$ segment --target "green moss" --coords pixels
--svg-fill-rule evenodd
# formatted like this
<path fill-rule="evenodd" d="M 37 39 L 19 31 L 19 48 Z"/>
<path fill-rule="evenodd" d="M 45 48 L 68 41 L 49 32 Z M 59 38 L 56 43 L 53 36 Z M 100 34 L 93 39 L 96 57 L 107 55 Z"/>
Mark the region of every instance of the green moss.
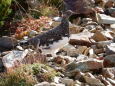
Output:
<path fill-rule="evenodd" d="M 15 69 L 13 72 L 9 72 L 2 75 L 1 74 L 0 81 L 0 86 L 32 86 L 38 82 L 45 81 L 52 81 L 53 77 L 54 77 L 59 74 L 52 68 L 44 64 L 38 63 L 33 63 L 35 64 L 30 64 L 24 65 L 20 67 Z"/>
<path fill-rule="evenodd" d="M 38 82 L 45 81 L 52 81 L 53 77 L 57 76 L 58 74 L 54 69 L 44 64 L 37 63 L 30 65 L 31 64 L 27 65 L 26 65 L 20 68 L 19 71 L 23 71 L 27 73 L 28 70 L 28 74 L 32 74 L 32 75 L 37 77 Z"/>

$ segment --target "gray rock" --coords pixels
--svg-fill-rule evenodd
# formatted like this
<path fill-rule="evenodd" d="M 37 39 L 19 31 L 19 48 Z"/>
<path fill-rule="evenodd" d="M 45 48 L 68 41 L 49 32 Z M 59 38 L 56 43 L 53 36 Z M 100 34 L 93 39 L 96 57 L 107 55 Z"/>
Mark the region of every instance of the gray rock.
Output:
<path fill-rule="evenodd" d="M 115 84 L 115 79 L 107 78 L 108 81 L 114 86 Z"/>
<path fill-rule="evenodd" d="M 51 83 L 50 86 L 66 86 L 66 85 L 61 83 L 57 84 L 55 83 Z"/>
<path fill-rule="evenodd" d="M 107 66 L 111 67 L 115 66 L 115 54 L 111 54 L 113 55 L 108 55 L 103 58 L 105 59 L 104 62 L 107 63 L 103 65 L 107 67 L 109 67 Z"/>
<path fill-rule="evenodd" d="M 61 77 L 60 82 L 66 85 L 67 86 L 74 86 L 75 85 L 75 81 L 71 79 L 66 78 L 62 78 Z"/>
<path fill-rule="evenodd" d="M 13 49 L 15 47 L 17 47 L 15 46 L 19 43 L 18 42 L 15 38 L 7 37 L 4 37 L 0 38 L 0 51 L 4 51 Z"/>
<path fill-rule="evenodd" d="M 44 82 L 40 83 L 33 86 L 50 86 L 50 83 L 48 82 Z"/>
<path fill-rule="evenodd" d="M 97 69 L 97 70 L 101 68 L 103 68 L 103 60 L 99 60 L 91 58 L 88 58 L 90 59 L 80 61 L 78 62 L 73 62 L 67 65 L 66 68 L 66 69 L 71 70 L 75 70 L 75 69 L 85 72 L 86 71 L 93 70 Z"/>
<path fill-rule="evenodd" d="M 111 43 L 110 45 L 107 45 L 105 53 L 108 55 L 115 54 L 115 43 Z"/>
<path fill-rule="evenodd" d="M 114 24 L 115 22 L 115 18 L 110 16 L 108 16 L 104 14 L 99 14 L 99 21 L 98 22 L 102 24 Z"/>
<path fill-rule="evenodd" d="M 7 68 L 11 68 L 17 66 L 19 66 L 19 64 L 23 64 L 21 62 L 28 53 L 30 51 L 26 49 L 27 50 L 21 51 L 15 51 L 17 50 L 12 51 L 6 55 L 4 56 L 2 60 L 5 67 Z"/>
<path fill-rule="evenodd" d="M 79 61 L 88 59 L 88 56 L 87 56 L 80 54 L 77 58 L 76 60 Z"/>

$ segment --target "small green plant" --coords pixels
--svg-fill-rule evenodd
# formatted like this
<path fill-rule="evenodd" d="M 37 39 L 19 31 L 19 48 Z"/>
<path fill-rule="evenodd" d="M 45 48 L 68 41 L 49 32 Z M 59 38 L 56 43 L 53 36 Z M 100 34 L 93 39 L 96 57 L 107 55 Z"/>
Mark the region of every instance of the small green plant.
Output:
<path fill-rule="evenodd" d="M 52 68 L 44 64 L 39 63 L 35 63 L 33 64 L 29 64 L 24 66 L 20 68 L 18 68 L 20 72 L 21 71 L 26 72 L 26 74 L 29 73 L 27 74 L 32 74 L 33 76 L 37 76 L 36 77 L 38 81 L 38 82 L 47 81 L 52 81 L 53 77 L 57 76 L 59 73 L 58 73 Z M 18 71 L 18 70 L 17 69 L 17 71 Z M 28 72 L 27 73 L 27 71 L 28 71 Z"/>
<path fill-rule="evenodd" d="M 49 81 L 52 81 L 53 77 L 57 76 L 59 73 L 57 72 L 52 68 L 44 64 L 38 63 L 36 63 L 32 64 L 22 65 L 21 67 L 14 69 L 16 70 L 10 71 L 7 73 L 0 75 L 0 86 L 33 86 L 38 82 L 47 81 L 51 82 Z"/>
<path fill-rule="evenodd" d="M 31 9 L 30 14 L 35 18 L 39 18 L 39 16 L 46 16 L 50 17 L 54 16 L 58 16 L 58 11 L 61 10 L 62 10 L 63 6 L 63 0 L 38 0 L 39 5 L 38 6 L 36 9 L 35 11 L 35 9 Z"/>

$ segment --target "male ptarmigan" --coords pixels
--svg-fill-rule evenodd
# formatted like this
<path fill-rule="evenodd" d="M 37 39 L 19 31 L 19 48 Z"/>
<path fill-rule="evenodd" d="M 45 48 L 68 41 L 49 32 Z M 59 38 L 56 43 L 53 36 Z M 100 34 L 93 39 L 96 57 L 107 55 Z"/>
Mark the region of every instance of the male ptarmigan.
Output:
<path fill-rule="evenodd" d="M 66 11 L 63 15 L 61 22 L 62 23 L 58 26 L 52 29 L 47 32 L 36 36 L 28 40 L 27 43 L 31 44 L 29 45 L 35 45 L 33 46 L 37 48 L 39 47 L 42 51 L 42 53 L 46 55 L 47 54 L 57 55 L 56 54 L 56 52 L 61 48 L 68 43 L 70 34 L 69 33 L 69 22 L 68 18 L 72 15 L 72 11 L 68 10 L 69 11 Z"/>

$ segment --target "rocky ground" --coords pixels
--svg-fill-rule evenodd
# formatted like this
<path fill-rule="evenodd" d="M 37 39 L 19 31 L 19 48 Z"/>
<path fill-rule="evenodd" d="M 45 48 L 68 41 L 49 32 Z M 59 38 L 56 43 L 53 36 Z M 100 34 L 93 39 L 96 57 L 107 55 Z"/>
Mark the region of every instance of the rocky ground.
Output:
<path fill-rule="evenodd" d="M 115 19 L 113 16 L 109 16 L 105 14 L 103 15 L 99 12 L 103 9 L 99 6 L 96 7 L 98 17 L 96 16 L 95 16 L 98 21 L 92 21 L 94 20 L 90 18 L 76 19 L 75 18 L 74 23 L 70 23 L 69 30 L 70 28 L 70 34 L 71 34 L 69 43 L 58 51 L 57 56 L 54 57 L 50 55 L 43 55 L 36 49 L 32 47 L 34 46 L 21 46 L 19 45 L 15 47 L 13 46 L 17 45 L 20 40 L 25 40 L 34 36 L 37 34 L 44 32 L 60 24 L 60 17 L 49 18 L 47 17 L 41 17 L 40 19 L 36 19 L 24 20 L 19 25 L 17 28 L 16 33 L 10 37 L 4 37 L 0 38 L 0 52 L 1 50 L 0 59 L 0 73 L 1 71 L 0 78 L 1 76 L 0 86 L 115 86 L 115 33 Z M 41 26 L 45 28 L 43 29 L 36 29 Z M 33 29 L 26 29 L 28 25 Z M 14 77 L 16 79 L 14 79 L 10 77 Z M 43 21 L 41 22 L 39 24 L 39 21 Z M 13 85 L 10 83 L 14 83 Z M 19 75 L 19 77 L 16 76 Z M 83 22 L 81 23 L 78 22 Z"/>

